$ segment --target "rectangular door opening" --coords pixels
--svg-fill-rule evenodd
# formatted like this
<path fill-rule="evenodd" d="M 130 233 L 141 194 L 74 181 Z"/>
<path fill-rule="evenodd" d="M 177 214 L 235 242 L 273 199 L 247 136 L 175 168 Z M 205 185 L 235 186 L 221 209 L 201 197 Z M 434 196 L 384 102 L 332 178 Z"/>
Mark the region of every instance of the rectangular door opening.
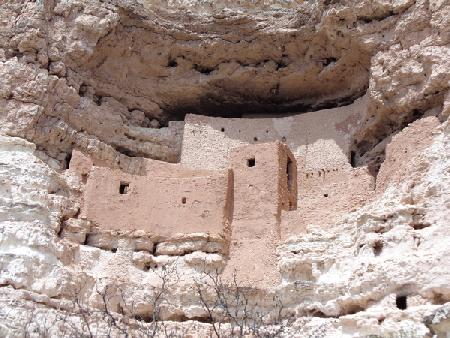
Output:
<path fill-rule="evenodd" d="M 291 192 L 292 192 L 293 178 L 293 163 L 292 161 L 288 156 L 287 160 L 286 173 L 287 177 L 287 181 L 288 191 Z"/>

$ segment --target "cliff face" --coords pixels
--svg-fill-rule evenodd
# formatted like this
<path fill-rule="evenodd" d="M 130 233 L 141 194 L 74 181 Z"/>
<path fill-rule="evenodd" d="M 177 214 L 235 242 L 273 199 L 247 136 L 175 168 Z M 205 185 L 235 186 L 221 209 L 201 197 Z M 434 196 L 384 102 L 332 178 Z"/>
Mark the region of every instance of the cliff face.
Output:
<path fill-rule="evenodd" d="M 244 326 L 271 329 L 271 334 L 304 337 L 374 336 L 391 337 L 439 337 L 449 330 L 450 274 L 449 262 L 450 210 L 450 4 L 446 0 L 336 1 L 190 1 L 66 0 L 19 1 L 9 0 L 0 3 L 0 247 L 0 334 L 6 336 L 114 335 L 187 335 L 202 336 L 231 334 L 230 327 L 241 326 L 243 307 L 253 313 Z M 180 161 L 184 115 L 191 113 L 222 117 L 283 116 L 348 105 L 364 95 L 366 103 L 348 132 L 352 145 L 350 160 L 352 167 L 367 167 L 377 181 L 371 198 L 325 228 L 308 215 L 303 235 L 290 237 L 277 247 L 278 266 L 283 282 L 272 290 L 246 290 L 242 297 L 220 298 L 234 289 L 221 284 L 214 272 L 226 265 L 226 255 L 215 249 L 207 234 L 181 236 L 174 241 L 156 245 L 142 236 L 128 236 L 94 239 L 95 246 L 85 240 L 88 224 L 77 218 L 82 203 L 83 181 L 66 170 L 74 149 L 89 155 L 97 164 L 140 175 L 144 170 L 142 157 L 174 162 Z"/>

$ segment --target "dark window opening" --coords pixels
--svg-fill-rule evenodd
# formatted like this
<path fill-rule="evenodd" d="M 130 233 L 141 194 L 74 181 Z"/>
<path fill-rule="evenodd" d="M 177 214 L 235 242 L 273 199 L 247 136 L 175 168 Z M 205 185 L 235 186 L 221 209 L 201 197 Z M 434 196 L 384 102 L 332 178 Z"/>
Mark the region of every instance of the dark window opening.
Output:
<path fill-rule="evenodd" d="M 84 97 L 85 97 L 87 92 L 88 92 L 88 88 L 86 84 L 81 84 L 79 88 L 79 96 Z"/>
<path fill-rule="evenodd" d="M 350 162 L 352 167 L 356 167 L 356 153 L 355 151 L 351 151 L 350 156 Z"/>
<path fill-rule="evenodd" d="M 120 186 L 119 190 L 120 194 L 127 194 L 129 189 L 129 183 L 127 182 L 120 182 Z"/>
<path fill-rule="evenodd" d="M 116 253 L 117 252 L 117 248 L 112 248 L 111 251 L 112 253 Z"/>
<path fill-rule="evenodd" d="M 398 309 L 405 310 L 407 307 L 407 296 L 401 296 L 397 295 L 396 298 L 396 305 Z"/>
<path fill-rule="evenodd" d="M 64 163 L 64 169 L 69 169 L 70 162 L 72 158 L 72 154 L 70 153 L 68 153 L 65 158 Z"/>
<path fill-rule="evenodd" d="M 292 161 L 288 156 L 287 160 L 287 164 L 286 169 L 287 179 L 288 191 L 291 192 L 292 192 L 293 176 L 293 163 Z"/>
<path fill-rule="evenodd" d="M 256 137 L 254 137 L 254 141 L 257 142 L 258 140 L 258 138 Z"/>
<path fill-rule="evenodd" d="M 286 141 L 286 137 L 283 136 L 281 140 L 284 144 Z"/>
<path fill-rule="evenodd" d="M 326 197 L 330 196 L 327 194 L 322 195 L 325 197 Z"/>
<path fill-rule="evenodd" d="M 187 197 L 182 197 L 182 201 L 181 199 L 182 204 L 186 204 L 187 199 L 185 198 Z"/>
<path fill-rule="evenodd" d="M 250 167 L 254 167 L 256 163 L 255 158 L 249 158 L 251 159 L 247 159 L 247 166 Z"/>
<path fill-rule="evenodd" d="M 178 65 L 176 60 L 174 59 L 170 59 L 167 64 L 167 67 L 177 67 Z"/>
<path fill-rule="evenodd" d="M 329 66 L 327 65 L 333 64 L 337 62 L 337 58 L 333 57 L 329 57 L 329 58 L 324 59 L 322 63 L 323 63 L 324 66 Z"/>
<path fill-rule="evenodd" d="M 222 127 L 221 130 L 221 132 L 225 132 L 225 128 Z"/>

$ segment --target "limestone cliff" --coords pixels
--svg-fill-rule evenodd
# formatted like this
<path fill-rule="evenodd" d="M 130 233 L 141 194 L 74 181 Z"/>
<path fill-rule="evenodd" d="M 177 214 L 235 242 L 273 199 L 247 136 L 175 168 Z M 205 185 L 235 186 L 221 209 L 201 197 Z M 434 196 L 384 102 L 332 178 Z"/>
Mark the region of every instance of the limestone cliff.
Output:
<path fill-rule="evenodd" d="M 0 3 L 0 335 L 7 337 L 116 336 L 166 336 L 403 337 L 446 337 L 450 331 L 450 99 L 450 2 L 445 0 L 317 0 L 302 1 L 120 0 L 7 0 Z M 296 139 L 297 161 L 333 138 L 319 132 L 327 130 L 326 122 L 332 120 L 346 145 L 345 151 L 338 156 L 346 180 L 329 183 L 336 195 L 320 190 L 321 200 L 300 195 L 297 203 L 301 212 L 287 218 L 287 225 L 299 231 L 276 242 L 276 263 L 281 282 L 269 290 L 224 283 L 217 274 L 228 262 L 226 239 L 211 238 L 208 233 L 182 234 L 163 242 L 142 231 L 90 236 L 91 222 L 81 217 L 85 178 L 68 170 L 74 150 L 89 156 L 95 165 L 117 169 L 132 175 L 145 175 L 147 158 L 173 163 L 182 162 L 183 135 L 202 131 L 206 128 L 183 128 L 186 114 L 208 115 L 207 119 L 272 119 L 280 141 L 289 143 L 281 133 L 296 116 L 325 116 L 322 126 L 300 122 L 298 129 L 308 126 L 303 138 Z M 303 188 L 301 180 L 312 173 L 324 180 L 326 175 L 306 161 L 299 166 L 299 193 Z M 234 143 L 261 142 L 261 136 L 244 136 Z M 340 109 L 355 111 L 348 119 L 336 121 Z M 222 154 L 221 141 L 222 135 L 209 151 Z M 244 122 L 264 134 L 262 123 Z M 204 159 L 192 145 L 192 156 Z M 228 124 L 239 129 L 240 121 Z M 314 141 L 307 135 L 314 128 Z M 204 143 L 196 149 L 209 149 Z"/>

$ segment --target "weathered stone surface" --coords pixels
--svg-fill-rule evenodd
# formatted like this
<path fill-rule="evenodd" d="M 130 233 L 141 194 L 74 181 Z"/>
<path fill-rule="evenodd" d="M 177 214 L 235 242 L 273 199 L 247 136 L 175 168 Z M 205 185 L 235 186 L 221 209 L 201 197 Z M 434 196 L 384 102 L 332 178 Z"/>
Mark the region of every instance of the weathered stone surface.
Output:
<path fill-rule="evenodd" d="M 58 337 L 90 332 L 95 336 L 121 336 L 125 330 L 133 336 L 149 336 L 154 309 L 175 336 L 210 336 L 216 334 L 197 292 L 199 285 L 209 285 L 210 276 L 227 264 L 226 250 L 220 240 L 209 241 L 207 234 L 181 235 L 173 241 L 159 243 L 146 232 L 96 233 L 89 221 L 78 217 L 82 205 L 83 177 L 66 170 L 74 148 L 90 156 L 95 165 L 119 169 L 136 176 L 149 172 L 144 157 L 173 162 L 180 161 L 185 115 L 191 113 L 224 117 L 274 117 L 347 105 L 363 95 L 365 103 L 348 132 L 349 170 L 373 173 L 374 181 L 355 185 L 374 188 L 354 198 L 331 196 L 316 208 L 314 199 L 298 209 L 306 214 L 290 218 L 287 226 L 301 226 L 303 232 L 283 239 L 276 251 L 281 281 L 273 290 L 250 290 L 249 303 L 253 310 L 273 319 L 281 302 L 285 337 L 443 337 L 449 332 L 450 270 L 448 259 L 450 252 L 450 122 L 450 4 L 446 0 L 242 1 L 156 1 L 112 0 L 24 1 L 8 0 L 0 2 L 0 271 L 0 336 L 11 337 L 38 334 Z M 329 186 L 343 194 L 358 178 L 350 175 L 343 185 Z M 121 323 L 114 326 L 104 309 Z M 397 308 L 405 296 L 407 309 Z M 220 326 L 227 333 L 230 323 Z M 298 146 L 307 149 L 309 140 Z M 163 302 L 157 302 L 163 288 Z"/>

